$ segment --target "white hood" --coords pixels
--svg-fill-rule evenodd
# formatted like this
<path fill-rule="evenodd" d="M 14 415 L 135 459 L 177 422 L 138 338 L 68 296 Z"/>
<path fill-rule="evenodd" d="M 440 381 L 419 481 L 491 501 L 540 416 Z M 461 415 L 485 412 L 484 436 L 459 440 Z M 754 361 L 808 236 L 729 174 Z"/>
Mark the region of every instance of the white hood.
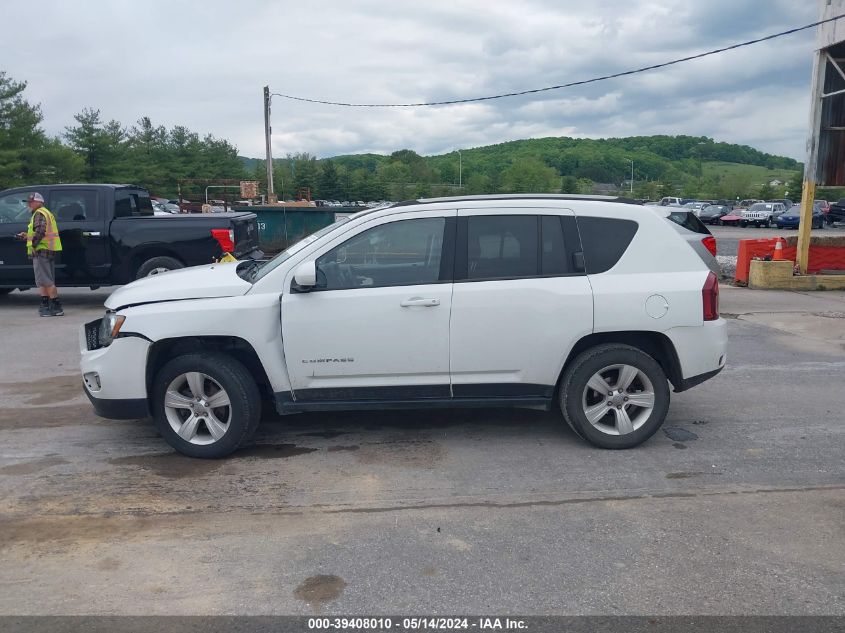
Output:
<path fill-rule="evenodd" d="M 105 302 L 106 308 L 113 310 L 126 306 L 165 301 L 235 296 L 245 294 L 253 285 L 236 275 L 237 263 L 233 262 L 191 267 L 159 274 L 135 281 L 114 291 Z"/>

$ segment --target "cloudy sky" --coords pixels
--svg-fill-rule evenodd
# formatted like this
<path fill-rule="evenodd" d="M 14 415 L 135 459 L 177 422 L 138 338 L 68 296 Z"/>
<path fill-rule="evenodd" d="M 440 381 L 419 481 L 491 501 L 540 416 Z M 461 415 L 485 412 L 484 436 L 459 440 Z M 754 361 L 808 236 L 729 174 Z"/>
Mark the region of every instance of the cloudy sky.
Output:
<path fill-rule="evenodd" d="M 139 1 L 120 0 L 80 2 L 2 0 L 4 30 L 0 68 L 16 79 L 28 81 L 27 97 L 42 104 L 45 130 L 56 135 L 73 122 L 73 115 L 88 106 L 100 109 L 103 117 L 130 125 L 143 115 L 168 127 L 179 124 L 232 141 L 244 156 L 264 156 L 262 89 L 323 100 L 390 103 L 467 98 L 553 85 L 666 61 L 813 22 L 819 17 L 816 0 L 427 0 L 341 0 Z M 814 34 L 806 32 L 669 68 L 582 87 L 466 105 L 405 109 L 340 108 L 273 98 L 273 156 L 307 151 L 320 157 L 371 151 L 385 154 L 405 147 L 427 155 L 521 138 L 554 136 L 597 137 L 661 134 L 704 135 L 803 160 Z"/>

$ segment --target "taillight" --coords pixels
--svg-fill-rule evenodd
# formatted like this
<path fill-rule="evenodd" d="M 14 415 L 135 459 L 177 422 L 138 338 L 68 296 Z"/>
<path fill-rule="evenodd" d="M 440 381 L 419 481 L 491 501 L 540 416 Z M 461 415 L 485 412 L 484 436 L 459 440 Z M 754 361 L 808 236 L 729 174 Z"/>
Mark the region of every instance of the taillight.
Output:
<path fill-rule="evenodd" d="M 702 290 L 703 308 L 703 321 L 709 321 L 717 320 L 719 317 L 719 286 L 717 277 L 713 271 L 710 271 Z"/>
<path fill-rule="evenodd" d="M 713 256 L 715 257 L 717 253 L 716 239 L 712 235 L 706 237 L 702 239 L 702 243 Z"/>
<path fill-rule="evenodd" d="M 212 229 L 211 232 L 212 236 L 217 240 L 220 245 L 223 252 L 228 252 L 230 253 L 234 251 L 234 229 Z"/>

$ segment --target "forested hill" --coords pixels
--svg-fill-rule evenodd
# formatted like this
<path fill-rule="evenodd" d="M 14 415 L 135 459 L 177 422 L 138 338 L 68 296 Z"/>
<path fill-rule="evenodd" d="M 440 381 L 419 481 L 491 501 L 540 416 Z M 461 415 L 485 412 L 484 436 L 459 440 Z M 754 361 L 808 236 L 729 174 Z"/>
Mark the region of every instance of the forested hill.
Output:
<path fill-rule="evenodd" d="M 626 179 L 626 171 L 630 174 L 630 158 L 635 164 L 635 180 L 681 180 L 686 176 L 699 176 L 700 162 L 724 162 L 758 166 L 773 170 L 798 170 L 803 167 L 794 159 L 765 153 L 749 146 L 721 142 L 705 137 L 658 135 L 652 136 L 600 139 L 582 139 L 559 137 L 521 140 L 462 150 L 463 167 L 477 168 L 491 176 L 504 170 L 516 161 L 528 159 L 537 159 L 563 176 L 572 176 L 599 182 L 617 182 Z M 380 163 L 391 161 L 391 156 L 365 154 L 333 157 L 333 161 L 348 168 L 373 168 Z M 448 166 L 456 162 L 457 152 L 423 158 L 431 168 L 451 170 Z"/>
<path fill-rule="evenodd" d="M 793 159 L 765 153 L 748 146 L 715 141 L 707 137 L 661 135 L 602 139 L 582 139 L 559 137 L 520 140 L 462 150 L 434 156 L 421 156 L 411 150 L 401 149 L 389 155 L 366 154 L 344 155 L 318 160 L 306 153 L 274 160 L 278 192 L 284 196 L 291 196 L 304 187 L 310 188 L 314 197 L 353 199 L 404 199 L 410 197 L 455 193 L 460 182 L 460 193 L 535 192 L 595 193 L 609 188 L 629 189 L 633 161 L 635 195 L 646 198 L 681 193 L 686 196 L 729 197 L 754 195 L 764 197 L 777 193 L 759 189 L 773 180 L 787 181 L 797 178 L 802 165 Z M 263 160 L 243 159 L 248 172 L 263 181 Z"/>

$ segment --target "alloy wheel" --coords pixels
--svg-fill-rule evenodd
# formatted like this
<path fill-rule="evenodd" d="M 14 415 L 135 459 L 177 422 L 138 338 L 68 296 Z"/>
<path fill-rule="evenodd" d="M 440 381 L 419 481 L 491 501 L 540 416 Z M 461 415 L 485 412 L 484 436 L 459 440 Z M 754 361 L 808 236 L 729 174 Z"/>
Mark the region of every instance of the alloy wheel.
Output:
<path fill-rule="evenodd" d="M 220 440 L 228 431 L 232 414 L 230 397 L 218 382 L 206 374 L 199 372 L 188 372 L 175 377 L 165 391 L 164 406 L 166 418 L 174 432 L 187 442 L 198 445 L 208 445 Z"/>
<path fill-rule="evenodd" d="M 582 408 L 587 420 L 594 428 L 608 435 L 626 435 L 639 429 L 647 422 L 655 407 L 655 394 L 654 387 L 645 373 L 632 365 L 622 364 L 614 364 L 601 369 L 590 378 L 585 387 L 582 397 Z"/>

